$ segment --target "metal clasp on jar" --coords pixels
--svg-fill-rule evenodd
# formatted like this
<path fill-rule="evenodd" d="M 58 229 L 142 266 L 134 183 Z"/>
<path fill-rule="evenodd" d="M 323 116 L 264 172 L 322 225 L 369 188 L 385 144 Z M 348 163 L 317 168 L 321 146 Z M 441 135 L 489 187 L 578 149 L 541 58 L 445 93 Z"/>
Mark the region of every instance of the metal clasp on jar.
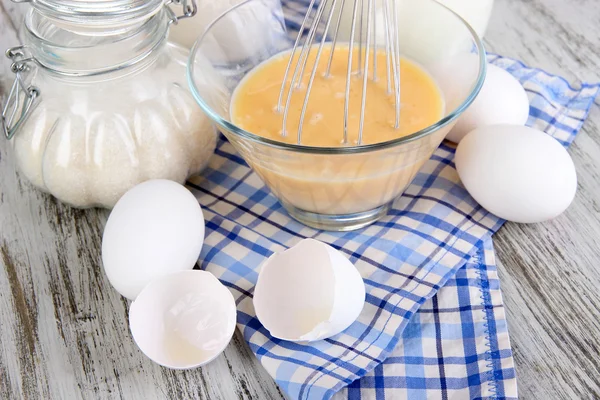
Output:
<path fill-rule="evenodd" d="M 26 55 L 24 46 L 12 47 L 6 51 L 6 55 L 12 62 L 11 69 L 16 76 L 3 109 L 0 124 L 2 127 L 5 137 L 10 140 L 15 134 L 19 128 L 26 120 L 33 109 L 33 105 L 40 94 L 39 88 L 31 85 L 27 86 L 24 80 L 24 76 L 30 67 L 30 63 L 35 61 L 33 57 Z"/>
<path fill-rule="evenodd" d="M 197 7 L 196 0 L 170 0 L 165 3 L 166 7 L 171 4 L 176 5 L 181 5 L 183 8 L 183 14 L 178 16 L 168 7 L 167 8 L 170 13 L 170 23 L 175 23 L 176 25 L 179 20 L 192 17 L 196 15 L 197 11 Z"/>

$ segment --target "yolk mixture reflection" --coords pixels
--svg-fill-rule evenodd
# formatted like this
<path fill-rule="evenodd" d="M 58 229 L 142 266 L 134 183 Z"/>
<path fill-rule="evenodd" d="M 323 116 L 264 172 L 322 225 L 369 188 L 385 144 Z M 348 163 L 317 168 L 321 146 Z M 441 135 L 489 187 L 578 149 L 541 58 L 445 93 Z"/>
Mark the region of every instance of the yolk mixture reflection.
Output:
<path fill-rule="evenodd" d="M 411 134 L 436 123 L 443 116 L 444 104 L 441 92 L 432 78 L 417 63 L 401 58 L 400 67 L 401 97 L 400 128 L 394 129 L 396 115 L 393 74 L 394 69 L 390 69 L 392 93 L 388 93 L 386 52 L 379 50 L 377 54 L 377 81 L 372 80 L 374 64 L 371 51 L 363 134 L 363 144 L 384 142 Z M 286 127 L 286 137 L 282 136 L 283 113 L 276 110 L 282 82 L 290 53 L 283 53 L 267 61 L 248 74 L 238 87 L 232 98 L 231 113 L 232 122 L 245 130 L 263 137 L 286 143 L 296 143 L 299 124 L 307 86 L 317 54 L 315 46 L 310 53 L 302 79 L 302 84 L 292 92 Z M 332 46 L 324 47 L 310 95 L 302 130 L 302 145 L 321 147 L 338 147 L 343 145 L 343 134 L 347 65 L 349 48 L 337 45 L 335 49 L 329 78 L 324 77 Z M 351 79 L 349 102 L 348 145 L 356 145 L 358 138 L 363 82 L 363 77 L 353 72 Z M 294 68 L 300 55 L 298 50 L 289 73 L 283 100 L 285 106 Z M 358 70 L 358 49 L 353 54 L 354 72 Z"/>

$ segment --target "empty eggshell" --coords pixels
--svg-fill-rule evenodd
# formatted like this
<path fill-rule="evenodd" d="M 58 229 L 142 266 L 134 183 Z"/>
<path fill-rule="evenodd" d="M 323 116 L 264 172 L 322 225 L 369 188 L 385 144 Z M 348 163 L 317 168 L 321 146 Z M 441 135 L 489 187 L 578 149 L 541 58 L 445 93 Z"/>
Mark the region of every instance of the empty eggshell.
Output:
<path fill-rule="evenodd" d="M 529 127 L 505 125 L 496 125 L 477 129 L 469 133 L 458 145 L 455 158 L 456 167 L 463 184 L 474 199 L 489 211 L 502 218 L 513 222 L 528 223 L 540 222 L 554 218 L 563 212 L 571 203 L 575 195 L 577 184 L 575 167 L 567 151 L 557 140 L 545 133 Z"/>
<path fill-rule="evenodd" d="M 529 114 L 529 101 L 526 93 L 521 83 L 505 70 L 494 65 L 488 64 L 485 82 L 478 96 L 458 120 L 456 124 L 448 134 L 446 138 L 452 142 L 459 143 L 467 133 L 477 128 L 489 125 L 501 124 L 524 125 L 527 121 Z M 469 61 L 465 58 L 465 70 L 469 71 L 473 69 L 472 65 L 475 61 Z M 471 57 L 475 59 L 476 55 Z"/>
<path fill-rule="evenodd" d="M 102 255 L 104 268 L 110 282 L 117 291 L 131 300 L 135 299 L 144 287 L 154 279 L 176 271 L 193 269 L 202 248 L 204 237 L 204 220 L 201 208 L 196 199 L 189 190 L 176 182 L 165 180 L 149 180 L 130 189 L 116 204 L 109 217 L 103 234 Z"/>
<path fill-rule="evenodd" d="M 231 292 L 210 272 L 193 270 L 181 271 L 156 279 L 145 287 L 130 307 L 129 316 L 130 329 L 135 342 L 145 355 L 155 362 L 168 368 L 179 369 L 193 368 L 207 363 L 213 360 L 226 348 L 234 333 L 236 321 L 236 305 Z"/>
<path fill-rule="evenodd" d="M 331 246 L 313 239 L 305 239 L 293 247 L 281 253 L 275 253 L 263 263 L 255 289 L 253 302 L 258 319 L 273 337 L 291 341 L 314 341 L 324 339 L 340 333 L 354 322 L 362 310 L 365 300 L 365 287 L 361 276 L 349 260 Z"/>

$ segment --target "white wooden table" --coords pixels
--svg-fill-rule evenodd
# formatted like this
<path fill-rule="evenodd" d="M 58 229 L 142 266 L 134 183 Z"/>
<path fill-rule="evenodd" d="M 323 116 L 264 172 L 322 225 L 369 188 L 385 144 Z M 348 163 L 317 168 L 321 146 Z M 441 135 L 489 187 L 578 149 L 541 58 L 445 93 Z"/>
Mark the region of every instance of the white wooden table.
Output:
<path fill-rule="evenodd" d="M 153 364 L 135 347 L 127 328 L 127 303 L 109 285 L 100 265 L 101 235 L 108 213 L 102 210 L 83 211 L 71 209 L 32 188 L 16 171 L 8 142 L 0 139 L 0 399 L 22 398 L 101 398 L 149 399 L 154 398 L 245 399 L 281 399 L 282 395 L 273 381 L 256 360 L 238 333 L 223 355 L 208 366 L 190 371 L 171 371 Z M 523 399 L 600 399 L 600 106 L 594 105 L 587 123 L 570 150 L 578 169 L 579 189 L 574 203 L 566 213 L 554 221 L 536 225 L 506 224 L 495 237 L 503 289 L 518 374 L 520 394 Z M 496 0 L 495 10 L 486 39 L 488 50 L 519 59 L 529 64 L 566 77 L 570 80 L 600 81 L 600 0 Z M 18 44 L 15 32 L 20 23 L 22 11 L 8 0 L 0 0 L 0 50 Z M 6 83 L 10 79 L 7 61 L 0 63 L 1 99 L 6 95 Z"/>

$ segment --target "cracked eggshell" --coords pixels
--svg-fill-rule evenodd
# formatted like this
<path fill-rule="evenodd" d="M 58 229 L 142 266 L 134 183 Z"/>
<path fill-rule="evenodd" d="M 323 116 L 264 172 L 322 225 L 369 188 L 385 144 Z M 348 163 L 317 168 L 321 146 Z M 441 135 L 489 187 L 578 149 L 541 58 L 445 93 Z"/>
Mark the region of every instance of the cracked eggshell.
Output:
<path fill-rule="evenodd" d="M 143 353 L 153 361 L 163 366 L 174 369 L 188 369 L 203 365 L 217 358 L 227 346 L 233 335 L 236 323 L 236 305 L 231 293 L 214 275 L 205 271 L 192 270 L 178 272 L 156 279 L 145 287 L 130 307 L 129 316 L 130 330 L 137 345 Z"/>
<path fill-rule="evenodd" d="M 350 326 L 358 317 L 363 308 L 365 300 L 365 287 L 361 275 L 351 262 L 338 251 L 326 244 L 313 239 L 305 239 L 293 247 L 281 253 L 275 253 L 263 263 L 255 289 L 253 302 L 258 319 L 274 338 L 299 342 L 307 342 L 325 339 L 338 334 Z"/>

